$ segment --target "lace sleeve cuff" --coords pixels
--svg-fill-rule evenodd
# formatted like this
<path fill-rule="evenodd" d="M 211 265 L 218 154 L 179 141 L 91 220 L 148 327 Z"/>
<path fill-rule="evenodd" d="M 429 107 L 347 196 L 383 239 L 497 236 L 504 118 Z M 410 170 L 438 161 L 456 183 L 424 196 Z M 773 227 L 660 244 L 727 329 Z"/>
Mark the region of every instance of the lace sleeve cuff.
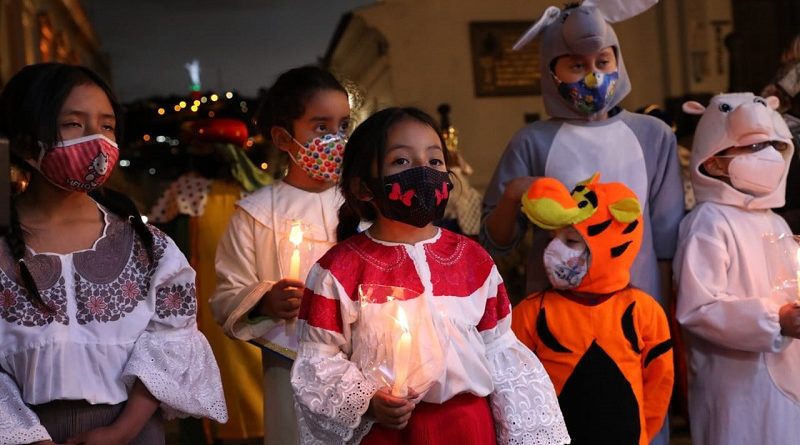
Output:
<path fill-rule="evenodd" d="M 17 386 L 8 374 L 0 372 L 0 445 L 8 445 L 28 443 L 51 439 L 47 431 L 39 422 L 38 418 L 23 402 Z"/>
<path fill-rule="evenodd" d="M 495 388 L 490 397 L 490 401 L 495 424 L 498 445 L 535 443 L 545 445 L 558 445 L 571 443 L 552 383 L 537 357 L 515 338 L 513 333 L 508 331 L 487 348 L 487 355 L 490 365 Z"/>
<path fill-rule="evenodd" d="M 0 411 L 0 415 L 5 417 L 0 423 L 0 445 L 7 445 L 30 444 L 44 440 L 51 440 L 51 437 L 43 426 L 38 424 L 34 426 L 28 427 L 21 425 L 7 425 L 6 419 L 13 424 L 15 418 L 5 418 L 8 413 Z"/>
<path fill-rule="evenodd" d="M 146 331 L 139 337 L 121 376 L 130 390 L 137 377 L 159 401 L 166 418 L 185 417 L 192 416 L 209 418 L 224 424 L 228 419 L 219 370 L 212 351 L 205 337 L 195 327 L 169 332 L 169 336 L 159 332 Z"/>
<path fill-rule="evenodd" d="M 340 352 L 332 356 L 321 355 L 319 348 L 313 348 L 307 343 L 303 343 L 292 371 L 292 385 L 295 392 L 295 406 L 303 444 L 343 444 L 358 443 L 369 430 L 373 422 L 363 417 L 369 406 L 371 398 L 378 389 L 376 385 L 368 380 L 344 354 Z"/>

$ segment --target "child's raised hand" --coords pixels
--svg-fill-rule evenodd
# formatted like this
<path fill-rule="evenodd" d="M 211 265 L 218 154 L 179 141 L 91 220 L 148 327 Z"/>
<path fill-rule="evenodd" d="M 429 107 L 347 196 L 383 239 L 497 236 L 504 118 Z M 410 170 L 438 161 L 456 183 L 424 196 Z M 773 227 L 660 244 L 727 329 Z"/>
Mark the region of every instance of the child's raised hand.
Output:
<path fill-rule="evenodd" d="M 399 397 L 391 396 L 391 388 L 384 388 L 373 394 L 367 414 L 375 418 L 377 422 L 389 428 L 396 429 L 403 429 L 407 424 L 416 405 L 410 401 L 418 395 L 409 388 L 409 393 L 407 397 Z"/>
<path fill-rule="evenodd" d="M 303 282 L 297 279 L 285 278 L 276 282 L 268 292 L 264 295 L 259 303 L 259 312 L 263 315 L 269 316 L 274 318 L 289 319 L 297 317 L 299 310 L 301 298 L 305 287 Z"/>
<path fill-rule="evenodd" d="M 518 177 L 506 182 L 503 199 L 514 203 L 514 205 L 518 206 L 522 198 L 536 179 L 536 177 L 526 176 L 522 177 Z"/>
<path fill-rule="evenodd" d="M 779 310 L 779 321 L 781 328 L 781 334 L 785 336 L 796 338 L 800 338 L 800 307 L 794 302 L 783 305 Z"/>

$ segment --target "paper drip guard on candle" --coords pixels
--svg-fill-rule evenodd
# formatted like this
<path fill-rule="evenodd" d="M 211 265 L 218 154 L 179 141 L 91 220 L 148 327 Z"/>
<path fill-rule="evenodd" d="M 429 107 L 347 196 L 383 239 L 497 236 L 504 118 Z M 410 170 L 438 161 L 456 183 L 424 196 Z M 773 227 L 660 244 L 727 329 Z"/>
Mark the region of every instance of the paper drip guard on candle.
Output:
<path fill-rule="evenodd" d="M 796 287 L 797 297 L 795 301 L 795 306 L 800 307 L 800 244 L 796 251 L 796 261 L 795 265 L 796 269 Z M 800 237 L 795 237 L 795 241 L 800 241 Z"/>

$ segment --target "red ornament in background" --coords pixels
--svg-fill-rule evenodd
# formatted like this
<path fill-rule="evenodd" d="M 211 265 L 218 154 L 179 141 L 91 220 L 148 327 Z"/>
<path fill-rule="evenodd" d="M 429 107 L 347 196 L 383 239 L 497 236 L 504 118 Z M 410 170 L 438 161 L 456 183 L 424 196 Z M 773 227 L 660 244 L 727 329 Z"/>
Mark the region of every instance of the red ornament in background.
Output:
<path fill-rule="evenodd" d="M 239 120 L 228 118 L 217 118 L 213 119 L 207 119 L 194 122 L 192 126 L 194 136 L 197 140 L 205 142 L 227 142 L 235 144 L 241 147 L 245 147 L 248 137 L 248 130 L 246 124 Z"/>

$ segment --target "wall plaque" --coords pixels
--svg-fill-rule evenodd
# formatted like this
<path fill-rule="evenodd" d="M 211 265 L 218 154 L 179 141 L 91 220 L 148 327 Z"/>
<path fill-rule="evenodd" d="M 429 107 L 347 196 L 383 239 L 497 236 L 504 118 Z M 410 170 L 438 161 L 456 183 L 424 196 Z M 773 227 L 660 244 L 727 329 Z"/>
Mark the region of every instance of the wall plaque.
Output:
<path fill-rule="evenodd" d="M 535 40 L 519 51 L 513 51 L 512 46 L 534 21 L 508 21 L 470 22 L 470 34 L 475 94 L 478 97 L 527 95 L 540 95 L 539 42 Z"/>

